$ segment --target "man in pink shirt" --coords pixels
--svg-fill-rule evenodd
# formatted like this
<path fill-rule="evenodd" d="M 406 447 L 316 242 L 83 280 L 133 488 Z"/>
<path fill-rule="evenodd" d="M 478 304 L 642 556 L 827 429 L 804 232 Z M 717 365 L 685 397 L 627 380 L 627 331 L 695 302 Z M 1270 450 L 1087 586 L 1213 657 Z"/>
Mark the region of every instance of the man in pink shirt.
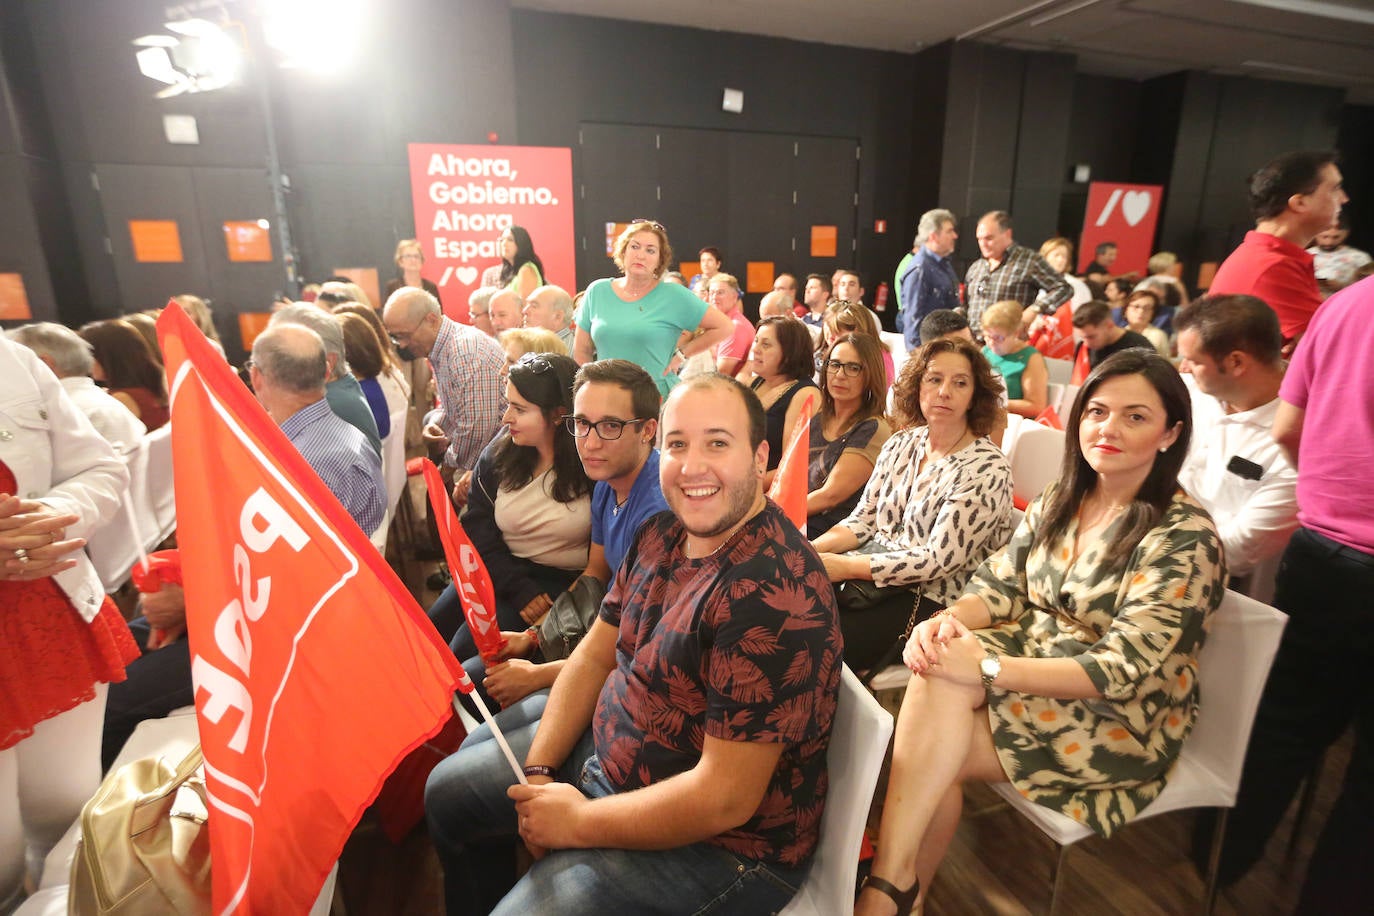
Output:
<path fill-rule="evenodd" d="M 1283 356 L 1289 356 L 1322 300 L 1315 276 L 1312 256 L 1305 251 L 1317 234 L 1336 224 L 1342 205 L 1348 201 L 1333 151 L 1284 153 L 1251 176 L 1250 200 L 1256 226 L 1218 269 L 1208 292 L 1215 294 L 1249 294 L 1264 300 L 1278 314 L 1285 343 Z"/>
<path fill-rule="evenodd" d="M 1374 660 L 1374 489 L 1369 484 L 1368 465 L 1374 444 L 1374 278 L 1368 278 L 1331 297 L 1315 315 L 1281 385 L 1272 434 L 1297 468 L 1298 529 L 1286 549 L 1276 583 L 1274 605 L 1290 617 L 1261 701 L 1248 752 L 1240 792 L 1231 817 L 1219 875 L 1224 884 L 1241 876 L 1260 856 L 1296 790 L 1326 750 L 1353 723 L 1356 740 L 1341 793 L 1313 854 L 1297 913 L 1346 912 L 1360 900 L 1374 900 L 1374 875 L 1366 860 L 1374 841 L 1374 720 L 1371 716 L 1369 671 Z"/>
<path fill-rule="evenodd" d="M 732 377 L 739 373 L 748 358 L 755 334 L 755 328 L 742 311 L 742 292 L 735 277 L 724 273 L 717 273 L 710 282 L 707 300 L 731 320 L 733 329 L 731 337 L 719 344 L 716 353 L 716 367 L 718 372 Z"/>

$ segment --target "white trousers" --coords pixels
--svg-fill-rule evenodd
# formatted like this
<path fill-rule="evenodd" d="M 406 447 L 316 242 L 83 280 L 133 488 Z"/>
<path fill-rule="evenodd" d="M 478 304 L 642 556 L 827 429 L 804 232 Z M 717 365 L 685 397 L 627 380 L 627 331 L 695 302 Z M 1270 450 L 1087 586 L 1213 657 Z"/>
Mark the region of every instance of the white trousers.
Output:
<path fill-rule="evenodd" d="M 79 815 L 82 807 L 98 788 L 101 778 L 100 755 L 107 684 L 96 684 L 95 698 L 37 725 L 32 735 L 0 753 L 0 914 L 21 894 L 27 869 L 37 883 L 45 857 Z"/>

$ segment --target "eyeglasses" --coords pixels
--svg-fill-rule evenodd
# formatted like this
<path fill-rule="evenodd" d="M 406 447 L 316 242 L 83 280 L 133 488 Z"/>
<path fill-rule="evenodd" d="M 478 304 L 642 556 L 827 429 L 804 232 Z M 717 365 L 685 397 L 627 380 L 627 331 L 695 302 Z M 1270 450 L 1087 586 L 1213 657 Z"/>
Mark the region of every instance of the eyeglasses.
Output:
<path fill-rule="evenodd" d="M 646 218 L 634 218 L 631 223 L 633 225 L 645 224 L 652 228 L 661 232 L 666 232 L 665 227 L 660 223 L 654 220 Z"/>
<path fill-rule="evenodd" d="M 428 316 L 424 316 L 410 331 L 397 333 L 388 331 L 388 337 L 392 343 L 398 346 L 404 346 L 404 341 L 408 341 L 424 322 Z"/>
<path fill-rule="evenodd" d="M 822 360 L 820 368 L 831 374 L 841 374 L 845 377 L 850 378 L 857 378 L 864 370 L 864 366 L 860 363 L 854 363 L 835 360 Z"/>
<path fill-rule="evenodd" d="M 554 366 L 545 354 L 539 353 L 525 353 L 512 367 L 518 367 L 540 375 L 554 370 Z"/>
<path fill-rule="evenodd" d="M 641 426 L 648 418 L 639 418 L 628 420 L 623 420 L 611 418 L 593 422 L 579 416 L 569 416 L 564 419 L 565 426 L 570 434 L 577 438 L 586 438 L 593 429 L 601 440 L 610 441 L 618 440 L 622 437 L 625 427 L 630 425 Z"/>

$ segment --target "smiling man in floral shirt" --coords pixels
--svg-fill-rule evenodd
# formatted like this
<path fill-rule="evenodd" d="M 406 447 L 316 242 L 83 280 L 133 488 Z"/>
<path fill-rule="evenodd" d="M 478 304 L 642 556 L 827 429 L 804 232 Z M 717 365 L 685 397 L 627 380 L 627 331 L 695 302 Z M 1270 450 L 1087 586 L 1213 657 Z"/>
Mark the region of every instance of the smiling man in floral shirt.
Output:
<path fill-rule="evenodd" d="M 697 912 L 714 901 L 713 914 L 774 912 L 785 906 L 805 877 L 817 841 L 827 786 L 825 759 L 838 689 L 842 647 L 832 589 L 816 553 L 775 504 L 765 500 L 762 483 L 767 457 L 762 409 L 753 393 L 732 379 L 710 374 L 684 382 L 670 395 L 662 414 L 660 477 L 670 511 L 649 519 L 641 528 L 594 625 L 559 677 L 525 763 L 531 785 L 510 788 L 516 807 L 501 814 L 492 799 L 461 799 L 459 786 L 440 799 L 430 786 L 428 815 L 445 868 L 450 912 L 481 912 L 495 875 L 463 863 L 464 845 L 516 829 L 539 860 L 493 913 Z M 456 877 L 488 887 L 459 890 Z"/>

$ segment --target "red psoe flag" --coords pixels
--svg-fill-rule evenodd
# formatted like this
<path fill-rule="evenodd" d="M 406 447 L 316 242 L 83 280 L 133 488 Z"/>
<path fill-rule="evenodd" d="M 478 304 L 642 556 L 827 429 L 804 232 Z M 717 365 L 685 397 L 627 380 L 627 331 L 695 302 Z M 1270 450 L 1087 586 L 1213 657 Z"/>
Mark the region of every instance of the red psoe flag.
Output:
<path fill-rule="evenodd" d="M 502 637 L 496 616 L 496 600 L 490 575 L 458 518 L 437 467 L 429 459 L 414 459 L 420 462 L 436 525 L 462 609 L 479 654 L 486 659 L 494 658 L 506 644 L 506 639 Z"/>
<path fill-rule="evenodd" d="M 210 808 L 213 908 L 217 914 L 299 913 L 308 911 L 355 824 L 397 762 L 438 731 L 450 714 L 455 686 L 472 687 L 455 659 L 388 565 L 328 489 L 177 305 L 169 301 L 157 324 L 171 390 L 172 434 L 179 535 L 195 696 Z"/>
<path fill-rule="evenodd" d="M 806 500 L 808 495 L 809 447 L 809 428 L 812 416 L 811 406 L 809 402 L 802 407 L 791 437 L 785 448 L 768 495 L 779 505 L 787 516 L 801 532 L 805 533 L 807 520 Z"/>

